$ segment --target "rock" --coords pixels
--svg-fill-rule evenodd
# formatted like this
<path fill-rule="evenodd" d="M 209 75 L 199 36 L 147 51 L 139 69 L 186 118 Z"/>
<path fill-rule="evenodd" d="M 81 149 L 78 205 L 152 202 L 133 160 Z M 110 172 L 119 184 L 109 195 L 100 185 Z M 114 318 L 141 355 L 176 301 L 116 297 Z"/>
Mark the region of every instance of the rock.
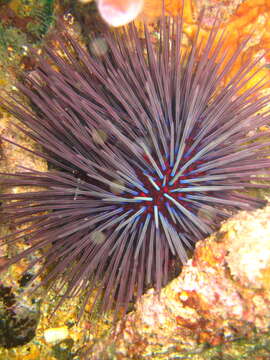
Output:
<path fill-rule="evenodd" d="M 35 302 L 31 303 L 25 296 L 16 297 L 12 291 L 12 287 L 7 287 L 0 283 L 0 346 L 1 346 L 7 349 L 23 345 L 29 342 L 35 335 L 40 313 L 39 312 L 39 303 Z"/>
<path fill-rule="evenodd" d="M 128 315 L 118 324 L 115 336 L 111 343 L 106 344 L 107 349 L 114 344 L 116 359 L 142 359 L 147 356 L 156 359 L 172 359 L 175 352 L 178 356 L 201 352 L 205 345 L 210 346 L 220 345 L 244 337 L 252 337 L 255 331 L 261 335 L 267 332 L 270 324 L 270 295 L 269 282 L 270 256 L 270 205 L 264 209 L 249 212 L 241 212 L 222 225 L 220 231 L 197 243 L 193 258 L 184 266 L 180 276 L 167 285 L 161 292 L 159 296 L 151 289 L 136 305 L 136 310 Z M 90 359 L 98 359 L 99 354 L 104 353 L 104 346 L 97 344 Z"/>
<path fill-rule="evenodd" d="M 49 343 L 57 343 L 62 341 L 66 339 L 69 335 L 68 327 L 66 326 L 62 326 L 64 327 L 54 328 L 50 328 L 45 330 L 44 333 L 44 337 L 46 342 Z"/>
<path fill-rule="evenodd" d="M 265 210 L 259 210 L 255 213 L 259 216 L 255 218 L 252 214 L 247 213 L 241 214 L 241 220 L 236 216 L 230 223 L 231 229 L 227 229 L 230 231 L 230 241 L 228 244 L 228 253 L 226 260 L 232 276 L 244 286 L 250 287 L 256 289 L 270 289 L 270 243 L 269 239 L 270 229 L 270 212 Z"/>

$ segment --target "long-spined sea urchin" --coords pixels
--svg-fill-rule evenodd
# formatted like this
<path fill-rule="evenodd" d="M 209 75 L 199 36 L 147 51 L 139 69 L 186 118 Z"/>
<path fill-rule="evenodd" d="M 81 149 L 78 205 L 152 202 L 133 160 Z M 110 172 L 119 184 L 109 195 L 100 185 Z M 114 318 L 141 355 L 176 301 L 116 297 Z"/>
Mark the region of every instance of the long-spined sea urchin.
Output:
<path fill-rule="evenodd" d="M 108 51 L 100 57 L 89 53 L 66 33 L 58 36 L 59 50 L 45 49 L 49 60 L 39 59 L 34 78 L 27 77 L 18 89 L 32 102 L 32 107 L 11 103 L 4 104 L 28 129 L 18 129 L 44 147 L 44 153 L 34 152 L 45 159 L 56 169 L 48 172 L 40 172 L 28 169 L 3 179 L 2 183 L 14 186 L 29 185 L 46 190 L 1 195 L 4 214 L 17 224 L 31 223 L 28 228 L 28 242 L 31 246 L 7 263 L 12 264 L 38 250 L 42 250 L 39 260 L 47 259 L 41 270 L 50 269 L 42 283 L 61 277 L 67 286 L 62 298 L 84 291 L 86 303 L 94 287 L 98 284 L 104 310 L 109 309 L 116 299 L 116 310 L 127 305 L 134 295 L 140 296 L 146 284 L 153 284 L 158 291 L 167 280 L 171 259 L 177 257 L 184 263 L 187 259 L 186 248 L 192 248 L 195 242 L 211 233 L 222 220 L 237 209 L 251 209 L 263 205 L 264 201 L 251 197 L 247 190 L 251 188 L 269 187 L 258 182 L 270 166 L 268 143 L 259 141 L 267 133 L 255 132 L 247 138 L 247 134 L 270 121 L 269 111 L 263 110 L 269 98 L 257 95 L 262 83 L 243 91 L 258 60 L 245 63 L 227 84 L 223 82 L 248 40 L 229 58 L 224 51 L 225 34 L 218 35 L 218 26 L 213 28 L 203 46 L 198 40 L 200 25 L 190 47 L 183 50 L 181 46 L 183 18 L 162 17 L 157 45 L 153 46 L 147 26 L 145 26 L 145 40 L 141 40 L 134 25 L 130 25 L 126 30 L 105 35 Z M 19 241 L 24 233 L 18 231 L 10 235 L 12 241 Z"/>

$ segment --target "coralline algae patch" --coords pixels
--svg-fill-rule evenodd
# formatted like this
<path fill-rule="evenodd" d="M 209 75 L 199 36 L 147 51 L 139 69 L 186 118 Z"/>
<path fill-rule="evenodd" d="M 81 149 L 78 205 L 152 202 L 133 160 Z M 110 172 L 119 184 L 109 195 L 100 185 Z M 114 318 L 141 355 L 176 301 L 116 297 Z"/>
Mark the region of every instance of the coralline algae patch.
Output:
<path fill-rule="evenodd" d="M 254 60 L 261 56 L 263 56 L 258 65 L 265 65 L 257 75 L 247 83 L 245 89 L 251 87 L 263 78 L 270 81 L 270 73 L 267 65 L 270 63 L 270 0 L 248 0 L 242 2 L 238 0 L 221 1 L 219 0 L 205 0 L 201 1 L 191 0 L 184 1 L 184 33 L 186 37 L 186 44 L 195 34 L 197 21 L 199 12 L 204 8 L 204 19 L 202 23 L 201 37 L 206 39 L 212 27 L 216 12 L 223 21 L 221 27 L 220 34 L 226 26 L 226 33 L 229 35 L 226 40 L 224 46 L 228 56 L 232 55 L 235 51 L 246 38 L 251 37 L 246 45 L 244 50 L 237 60 L 233 67 L 229 77 L 225 80 L 229 81 L 245 62 Z M 146 0 L 144 10 L 138 21 L 142 18 L 151 23 L 162 13 L 162 0 Z M 177 15 L 181 11 L 181 1 L 177 0 L 167 0 L 165 3 L 165 12 L 171 15 Z M 264 56 L 262 55 L 268 51 Z"/>

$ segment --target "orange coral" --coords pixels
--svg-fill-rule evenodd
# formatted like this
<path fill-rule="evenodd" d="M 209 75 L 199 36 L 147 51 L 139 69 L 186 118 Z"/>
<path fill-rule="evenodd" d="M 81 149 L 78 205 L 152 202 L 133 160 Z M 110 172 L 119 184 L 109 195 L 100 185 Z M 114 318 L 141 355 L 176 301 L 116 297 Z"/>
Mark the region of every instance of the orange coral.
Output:
<path fill-rule="evenodd" d="M 224 48 L 228 51 L 228 56 L 232 54 L 247 37 L 252 36 L 241 55 L 235 64 L 227 81 L 234 75 L 245 62 L 254 60 L 265 52 L 269 51 L 261 60 L 258 66 L 266 64 L 270 61 L 270 0 L 247 0 L 242 2 L 233 12 L 229 17 L 223 16 L 226 20 L 221 27 L 226 27 L 229 35 L 226 40 Z M 184 13 L 184 21 L 185 19 L 184 31 L 188 38 L 193 37 L 196 29 L 196 18 L 204 2 L 207 10 L 213 8 L 222 15 L 229 5 L 234 6 L 237 2 L 234 0 L 228 0 L 225 5 L 223 1 L 215 0 L 198 2 L 194 0 L 185 0 Z M 144 10 L 142 16 L 147 20 L 151 22 L 162 13 L 162 6 L 163 0 L 145 0 Z M 165 10 L 168 15 L 175 15 L 181 13 L 181 7 L 182 1 L 178 0 L 165 0 Z M 247 84 L 245 88 L 250 87 L 263 78 L 270 80 L 270 73 L 268 67 L 263 67 L 260 72 L 255 75 Z M 202 26 L 201 37 L 206 38 L 209 32 L 214 18 L 214 14 L 206 16 Z"/>
<path fill-rule="evenodd" d="M 230 34 L 234 34 L 234 36 L 230 37 L 228 44 L 232 49 L 237 48 L 246 36 L 252 35 L 251 40 L 250 41 L 238 62 L 235 66 L 235 72 L 242 65 L 244 61 L 249 61 L 254 59 L 265 51 L 270 51 L 270 4 L 269 0 L 246 0 L 237 9 L 235 13 L 228 22 L 228 30 Z M 270 75 L 269 71 L 266 67 L 261 70 L 261 72 L 255 76 L 249 84 L 251 86 L 265 76 L 270 80 Z M 263 64 L 270 60 L 270 55 L 268 52 L 262 60 Z"/>

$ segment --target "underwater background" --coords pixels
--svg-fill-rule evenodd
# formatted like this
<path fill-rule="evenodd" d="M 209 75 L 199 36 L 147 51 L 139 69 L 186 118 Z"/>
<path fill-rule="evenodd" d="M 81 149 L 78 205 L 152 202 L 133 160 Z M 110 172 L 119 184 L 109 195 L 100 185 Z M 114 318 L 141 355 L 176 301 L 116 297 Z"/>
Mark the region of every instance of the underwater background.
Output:
<path fill-rule="evenodd" d="M 29 265 L 26 260 L 12 266 L 4 273 L 0 273 L 0 360 L 19 359 L 31 360 L 128 359 L 147 359 L 238 360 L 243 359 L 270 360 L 270 207 L 249 213 L 240 213 L 224 224 L 219 232 L 210 236 L 207 240 L 197 244 L 192 260 L 183 270 L 180 276 L 171 282 L 162 290 L 161 300 L 150 289 L 131 313 L 127 314 L 124 324 L 115 324 L 111 312 L 101 316 L 98 312 L 90 312 L 93 295 L 81 320 L 77 324 L 77 316 L 81 301 L 79 297 L 69 299 L 51 316 L 59 298 L 53 291 L 46 292 L 41 288 L 29 296 L 22 292 L 36 269 L 21 278 L 21 274 Z M 29 49 L 33 48 L 38 51 L 52 39 L 58 19 L 63 19 L 73 36 L 82 44 L 102 50 L 90 34 L 96 33 L 99 40 L 109 25 L 102 20 L 95 1 L 59 0 L 0 0 L 0 96 L 4 98 L 16 91 L 16 80 L 23 73 L 34 74 L 35 65 Z M 248 89 L 262 79 L 270 79 L 270 0 L 186 0 L 184 10 L 184 46 L 189 44 L 195 33 L 200 11 L 205 8 L 201 34 L 202 39 L 208 35 L 217 13 L 230 35 L 226 44 L 229 53 L 233 53 L 248 35 L 253 35 L 230 73 L 232 78 L 247 59 L 253 60 L 267 52 L 259 62 L 265 66 L 245 85 Z M 0 141 L 0 172 L 16 172 L 18 165 L 46 172 L 48 166 L 45 161 L 9 143 Z M 142 21 L 146 21 L 155 41 L 158 26 L 158 20 L 162 13 L 162 0 L 146 0 L 140 14 L 135 21 L 137 28 L 142 31 Z M 37 145 L 17 131 L 12 124 L 19 122 L 0 107 L 0 134 L 25 147 L 37 150 Z M 13 255 L 27 247 L 24 243 L 0 249 L 0 267 L 6 254 Z M 176 0 L 166 0 L 165 11 L 168 15 L 177 15 L 181 9 L 181 2 Z M 0 236 L 7 234 L 12 226 L 2 222 L 0 213 Z M 269 84 L 260 91 L 266 95 L 270 95 Z M 269 198 L 269 193 L 260 190 L 260 196 Z M 259 131 L 269 131 L 267 125 Z"/>

